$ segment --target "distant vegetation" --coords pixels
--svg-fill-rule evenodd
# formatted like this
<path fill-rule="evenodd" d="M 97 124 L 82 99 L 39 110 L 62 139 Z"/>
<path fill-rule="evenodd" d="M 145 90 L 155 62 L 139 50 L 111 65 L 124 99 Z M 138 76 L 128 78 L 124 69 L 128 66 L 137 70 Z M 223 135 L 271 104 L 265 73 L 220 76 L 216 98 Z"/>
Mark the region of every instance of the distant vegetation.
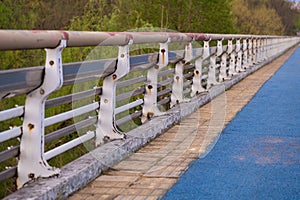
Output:
<path fill-rule="evenodd" d="M 123 31 L 146 26 L 157 27 L 175 30 L 179 32 L 199 32 L 222 33 L 241 33 L 268 34 L 283 34 L 294 35 L 299 28 L 299 11 L 295 9 L 291 9 L 293 3 L 286 0 L 198 0 L 88 0 L 2 0 L 0 3 L 0 29 L 69 29 L 99 31 Z M 273 19 L 271 24 L 270 18 Z"/>

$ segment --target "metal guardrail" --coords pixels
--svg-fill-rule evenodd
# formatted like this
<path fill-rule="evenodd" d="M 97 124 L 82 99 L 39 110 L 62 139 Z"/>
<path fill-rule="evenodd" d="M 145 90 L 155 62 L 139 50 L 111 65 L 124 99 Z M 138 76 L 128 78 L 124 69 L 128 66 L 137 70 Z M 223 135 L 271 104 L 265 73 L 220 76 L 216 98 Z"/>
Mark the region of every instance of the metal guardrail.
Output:
<path fill-rule="evenodd" d="M 60 173 L 58 169 L 49 166 L 48 160 L 81 144 L 92 141 L 96 147 L 105 141 L 117 139 L 125 139 L 126 134 L 121 131 L 116 127 L 137 119 L 143 123 L 155 116 L 163 113 L 161 108 L 170 109 L 191 97 L 207 91 L 213 86 L 229 80 L 238 74 L 267 59 L 272 59 L 300 41 L 299 37 L 260 36 L 254 35 L 235 35 L 184 33 L 133 32 L 123 33 L 95 32 L 47 31 L 26 31 L 0 30 L 0 50 L 21 50 L 46 48 L 46 66 L 0 71 L 0 99 L 8 99 L 20 95 L 26 95 L 26 99 L 21 106 L 0 111 L 0 122 L 21 118 L 23 126 L 17 126 L 0 132 L 0 142 L 4 145 L 7 141 L 19 139 L 21 144 L 0 152 L 0 161 L 4 163 L 8 159 L 18 158 L 17 165 L 0 172 L 0 181 L 17 176 L 17 185 L 19 189 L 27 183 L 40 177 L 51 177 Z M 119 46 L 117 58 L 74 63 L 62 64 L 62 49 L 70 47 L 97 46 Z M 159 44 L 158 52 L 144 55 L 130 56 L 130 45 L 135 44 L 144 44 L 146 43 Z M 48 99 L 49 96 L 63 86 L 74 85 L 83 84 L 82 90 L 68 93 L 55 98 Z M 79 135 L 75 138 L 54 148 L 48 149 L 47 144 L 81 130 L 85 133 Z M 45 117 L 45 110 L 59 106 L 70 106 L 75 101 L 83 104 L 62 111 L 51 116 Z M 45 129 L 52 125 L 72 119 L 79 116 L 79 120 L 46 134 Z M 168 51 L 169 44 L 184 42 L 185 50 Z M 193 48 L 192 44 L 197 41 L 203 43 L 201 48 Z M 97 81 L 101 79 L 100 84 L 91 86 L 90 81 Z M 90 98 L 94 99 L 91 103 L 85 100 Z M 211 47 L 214 40 L 217 45 Z M 120 79 L 126 75 L 127 79 Z"/>

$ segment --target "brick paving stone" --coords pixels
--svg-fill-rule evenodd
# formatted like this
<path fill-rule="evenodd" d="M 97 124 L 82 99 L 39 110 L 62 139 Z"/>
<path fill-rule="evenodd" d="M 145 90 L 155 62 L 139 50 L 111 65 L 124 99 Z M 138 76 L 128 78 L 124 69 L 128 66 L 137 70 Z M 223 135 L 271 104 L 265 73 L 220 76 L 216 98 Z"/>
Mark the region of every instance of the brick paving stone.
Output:
<path fill-rule="evenodd" d="M 101 200 L 99 199 L 104 200 L 110 200 L 114 198 L 114 196 L 110 195 L 92 195 L 88 196 L 85 200 Z"/>
<path fill-rule="evenodd" d="M 120 181 L 99 181 L 95 180 L 93 185 L 91 185 L 91 187 L 96 188 L 108 188 L 115 187 L 122 188 L 126 187 L 130 185 L 130 182 Z"/>
<path fill-rule="evenodd" d="M 187 168 L 190 162 L 206 152 L 211 144 L 218 138 L 221 131 L 251 99 L 260 88 L 277 70 L 289 57 L 294 50 L 290 51 L 233 86 L 222 95 L 201 107 L 195 112 L 176 125 L 172 127 L 166 132 L 155 139 L 129 157 L 105 172 L 94 181 L 73 195 L 68 198 L 74 200 L 85 199 L 83 200 L 102 199 L 131 200 L 136 200 L 143 199 L 148 200 L 161 198 L 173 184 L 175 184 L 180 176 Z"/>

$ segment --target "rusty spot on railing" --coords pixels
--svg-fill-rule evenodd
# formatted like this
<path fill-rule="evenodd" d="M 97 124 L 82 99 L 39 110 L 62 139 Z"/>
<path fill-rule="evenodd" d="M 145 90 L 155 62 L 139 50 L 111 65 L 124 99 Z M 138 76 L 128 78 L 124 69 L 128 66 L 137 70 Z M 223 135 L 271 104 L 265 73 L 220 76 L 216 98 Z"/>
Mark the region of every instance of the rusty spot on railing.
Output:
<path fill-rule="evenodd" d="M 29 173 L 28 176 L 29 177 L 27 178 L 34 179 L 35 175 L 34 173 Z"/>
<path fill-rule="evenodd" d="M 40 90 L 40 94 L 43 95 L 45 94 L 45 91 L 42 87 Z"/>
<path fill-rule="evenodd" d="M 69 33 L 65 31 L 60 31 L 63 35 L 63 39 L 68 40 L 69 40 Z"/>
<path fill-rule="evenodd" d="M 29 131 L 32 131 L 33 130 L 35 126 L 33 124 L 29 123 L 28 125 Z"/>
<path fill-rule="evenodd" d="M 149 121 L 154 115 L 154 113 L 152 112 L 147 112 L 146 117 Z"/>
<path fill-rule="evenodd" d="M 162 57 L 162 63 L 164 66 L 165 62 L 165 53 L 166 53 L 165 49 L 161 49 Z"/>

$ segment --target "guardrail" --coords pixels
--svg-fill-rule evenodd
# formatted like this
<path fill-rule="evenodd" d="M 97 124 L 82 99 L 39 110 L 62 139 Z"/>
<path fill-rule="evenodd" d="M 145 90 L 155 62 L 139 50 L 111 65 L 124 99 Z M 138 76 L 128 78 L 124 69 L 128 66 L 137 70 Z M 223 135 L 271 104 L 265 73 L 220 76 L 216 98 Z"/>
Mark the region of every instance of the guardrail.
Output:
<path fill-rule="evenodd" d="M 11 124 L 11 129 L 7 128 L 0 133 L 0 141 L 3 146 L 8 145 L 10 141 L 20 139 L 20 145 L 11 146 L 0 152 L 0 161 L 4 163 L 10 159 L 17 159 L 17 164 L 0 172 L 0 181 L 12 178 L 17 178 L 17 187 L 21 188 L 27 183 L 41 177 L 51 177 L 60 173 L 59 169 L 52 167 L 48 164 L 49 160 L 77 146 L 87 143 L 94 148 L 109 140 L 126 139 L 126 134 L 117 128 L 134 120 L 134 125 L 144 123 L 167 110 L 199 94 L 208 90 L 212 87 L 227 81 L 263 61 L 274 58 L 291 47 L 299 43 L 299 37 L 264 36 L 250 35 L 235 35 L 184 33 L 138 32 L 117 33 L 99 32 L 45 31 L 2 31 L 0 33 L 0 50 L 11 50 L 46 49 L 46 62 L 45 66 L 0 71 L 0 99 L 12 99 L 20 95 L 26 95 L 26 99 L 18 106 L 0 111 L 0 119 L 1 123 L 16 119 L 22 119 L 22 125 Z M 62 52 L 64 48 L 72 47 L 99 46 L 118 46 L 118 56 L 115 58 L 73 63 L 62 64 Z M 150 43 L 157 44 L 157 53 L 130 56 L 130 46 L 134 44 L 147 44 Z M 48 99 L 51 94 L 63 87 L 71 85 L 80 89 L 57 97 Z M 67 107 L 63 111 L 44 117 L 47 110 L 56 107 Z M 174 43 L 184 43 L 184 49 L 171 51 L 168 46 Z M 45 133 L 45 129 L 59 123 L 69 122 L 53 131 Z M 67 142 L 60 141 L 53 149 L 49 144 L 62 138 L 72 135 Z M 192 48 L 197 41 L 202 47 Z M 73 123 L 69 121 L 76 118 Z"/>

